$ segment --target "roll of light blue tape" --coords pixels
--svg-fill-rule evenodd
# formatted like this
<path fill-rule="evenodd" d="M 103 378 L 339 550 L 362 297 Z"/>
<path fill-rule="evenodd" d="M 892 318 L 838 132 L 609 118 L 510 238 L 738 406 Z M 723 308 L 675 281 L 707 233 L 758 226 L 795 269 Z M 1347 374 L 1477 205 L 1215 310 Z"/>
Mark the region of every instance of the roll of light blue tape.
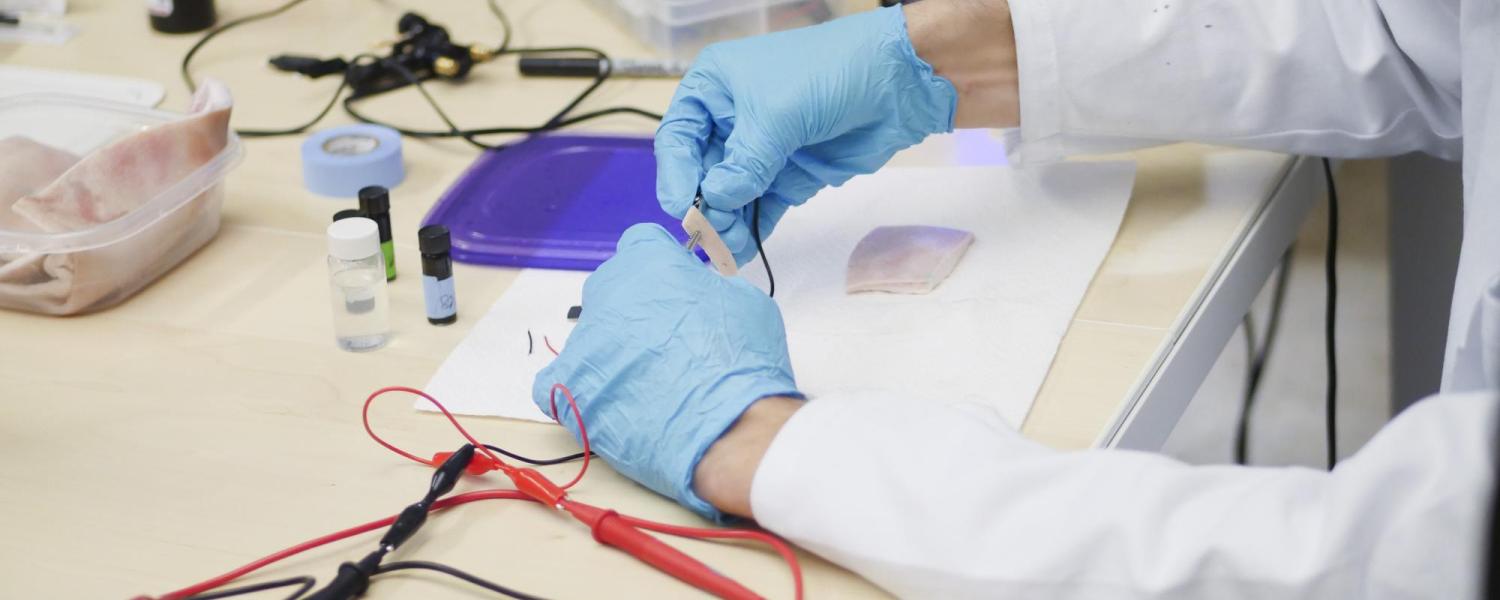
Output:
<path fill-rule="evenodd" d="M 315 133 L 304 141 L 301 148 L 304 184 L 308 190 L 321 195 L 337 197 L 355 197 L 361 188 L 377 184 L 392 189 L 404 179 L 400 135 L 391 128 L 366 123 L 332 128 Z"/>

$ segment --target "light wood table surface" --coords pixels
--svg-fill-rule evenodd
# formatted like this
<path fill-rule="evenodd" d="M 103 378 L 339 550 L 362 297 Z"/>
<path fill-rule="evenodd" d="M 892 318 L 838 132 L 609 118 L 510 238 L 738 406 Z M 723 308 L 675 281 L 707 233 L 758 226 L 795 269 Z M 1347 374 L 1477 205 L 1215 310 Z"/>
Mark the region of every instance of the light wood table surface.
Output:
<path fill-rule="evenodd" d="M 460 322 L 451 327 L 430 327 L 423 317 L 414 230 L 427 209 L 476 155 L 456 141 L 405 143 L 408 179 L 392 193 L 399 277 L 391 287 L 394 340 L 379 352 L 351 355 L 334 347 L 328 313 L 323 229 L 334 211 L 354 204 L 311 195 L 300 184 L 299 136 L 246 141 L 246 159 L 228 178 L 222 230 L 215 241 L 131 301 L 99 314 L 61 319 L 0 311 L 0 531 L 0 597 L 120 597 L 173 590 L 304 539 L 392 513 L 421 496 L 430 474 L 371 444 L 359 425 L 359 405 L 374 388 L 392 384 L 420 386 L 513 278 L 513 271 L 457 265 Z M 1074 320 L 1024 429 L 1031 437 L 1060 448 L 1088 447 L 1171 340 L 1291 162 L 1277 155 L 1180 145 L 1133 153 L 1141 168 L 1121 232 Z M 313 0 L 279 17 L 225 33 L 195 58 L 195 73 L 228 81 L 236 96 L 235 126 L 266 129 L 298 123 L 316 113 L 338 84 L 332 77 L 310 82 L 265 68 L 266 58 L 283 53 L 351 55 L 393 36 L 396 17 L 412 8 L 451 28 L 457 41 L 495 43 L 500 29 L 479 0 L 426 3 L 391 0 Z M 522 502 L 485 502 L 438 515 L 397 555 L 446 562 L 528 592 L 558 598 L 692 596 L 695 591 L 594 542 L 580 525 Z M 187 97 L 177 64 L 196 36 L 166 36 L 150 32 L 140 1 L 73 0 L 69 16 L 84 32 L 65 46 L 0 46 L 4 63 L 147 78 L 167 85 L 165 108 L 182 109 Z M 469 84 L 432 86 L 437 97 L 463 127 L 539 123 L 580 88 L 580 80 L 519 78 L 512 59 L 477 67 Z M 651 51 L 580 1 L 504 0 L 521 45 L 591 44 L 622 56 L 646 56 Z M 742 546 L 671 542 L 773 598 L 789 596 L 790 578 L 774 554 Z M 575 493 L 581 499 L 647 518 L 698 525 L 694 516 L 599 465 Z M 433 451 L 457 446 L 453 432 L 441 418 L 413 412 L 407 399 L 392 399 L 373 410 L 375 423 L 399 445 Z M 577 451 L 562 428 L 493 419 L 468 420 L 478 436 L 537 457 Z M 364 555 L 378 536 L 367 534 L 268 569 L 257 580 L 302 573 L 327 581 L 340 561 Z M 804 554 L 809 598 L 878 597 L 878 589 L 841 569 Z M 661 111 L 672 94 L 674 81 L 610 81 L 583 108 L 625 104 Z M 464 584 L 423 576 L 396 576 L 373 587 L 373 597 L 477 597 Z M 438 121 L 410 89 L 364 102 L 367 113 L 411 126 L 438 127 Z M 650 132 L 655 124 L 629 116 L 601 120 L 587 129 Z M 271 6 L 272 2 L 220 1 L 221 21 Z M 460 490 L 501 485 L 467 480 Z M 348 123 L 337 111 L 320 126 Z M 575 467 L 549 467 L 560 476 Z"/>

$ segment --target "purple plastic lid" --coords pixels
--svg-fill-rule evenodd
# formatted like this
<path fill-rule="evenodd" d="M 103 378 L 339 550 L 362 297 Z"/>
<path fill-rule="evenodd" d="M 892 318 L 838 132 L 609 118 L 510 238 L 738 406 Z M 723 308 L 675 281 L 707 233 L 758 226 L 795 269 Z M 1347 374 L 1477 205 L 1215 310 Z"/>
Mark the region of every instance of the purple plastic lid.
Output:
<path fill-rule="evenodd" d="M 425 218 L 422 225 L 443 224 L 452 234 L 452 257 L 460 262 L 500 266 L 579 270 L 592 270 L 613 255 L 619 237 L 629 226 L 643 222 L 659 223 L 684 242 L 687 238 L 678 220 L 663 212 L 656 198 L 653 143 L 650 137 L 615 136 L 538 135 L 503 150 L 485 152 L 442 197 Z"/>

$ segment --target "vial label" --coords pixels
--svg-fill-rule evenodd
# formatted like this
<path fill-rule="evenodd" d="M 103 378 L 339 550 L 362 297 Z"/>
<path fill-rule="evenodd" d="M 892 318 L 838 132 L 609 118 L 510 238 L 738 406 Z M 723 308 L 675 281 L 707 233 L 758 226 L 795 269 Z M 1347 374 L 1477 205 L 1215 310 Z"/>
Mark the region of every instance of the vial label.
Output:
<path fill-rule="evenodd" d="M 423 275 L 422 279 L 426 314 L 429 319 L 444 319 L 454 315 L 456 311 L 456 299 L 454 291 L 453 277 L 441 279 L 428 275 Z"/>
<path fill-rule="evenodd" d="M 381 243 L 381 249 L 384 261 L 387 281 L 394 280 L 396 276 L 396 270 L 394 256 L 394 250 L 393 241 L 388 240 Z"/>

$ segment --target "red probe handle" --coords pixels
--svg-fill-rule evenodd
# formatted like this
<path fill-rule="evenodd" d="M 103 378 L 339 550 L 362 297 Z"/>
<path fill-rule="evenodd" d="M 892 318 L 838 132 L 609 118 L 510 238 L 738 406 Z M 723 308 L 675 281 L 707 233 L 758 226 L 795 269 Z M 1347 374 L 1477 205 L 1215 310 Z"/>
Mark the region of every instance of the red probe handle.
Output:
<path fill-rule="evenodd" d="M 718 597 L 737 600 L 762 600 L 761 596 L 688 555 L 628 524 L 616 512 L 570 501 L 564 505 L 573 516 L 590 527 L 597 542 L 617 548 L 659 570 Z"/>

